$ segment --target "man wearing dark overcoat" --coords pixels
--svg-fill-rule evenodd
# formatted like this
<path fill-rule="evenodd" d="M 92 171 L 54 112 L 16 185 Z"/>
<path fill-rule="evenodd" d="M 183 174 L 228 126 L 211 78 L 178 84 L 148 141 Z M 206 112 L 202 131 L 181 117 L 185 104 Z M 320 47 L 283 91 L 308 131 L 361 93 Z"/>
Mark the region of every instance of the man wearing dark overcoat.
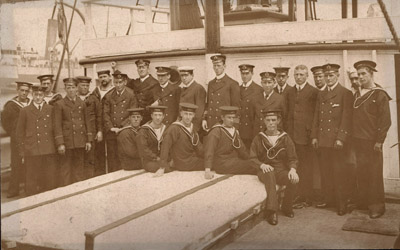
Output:
<path fill-rule="evenodd" d="M 27 82 L 17 82 L 17 91 L 18 95 L 5 103 L 3 110 L 1 114 L 1 122 L 2 126 L 7 133 L 10 137 L 11 159 L 11 175 L 9 185 L 7 192 L 7 197 L 9 198 L 14 197 L 19 195 L 19 190 L 20 182 L 25 179 L 25 174 L 23 170 L 23 166 L 22 159 L 19 153 L 18 146 L 16 138 L 16 132 L 19 114 L 20 110 L 30 104 L 30 99 L 27 97 L 30 91 L 32 84 Z"/>
<path fill-rule="evenodd" d="M 286 112 L 286 106 L 284 96 L 279 94 L 274 91 L 275 81 L 275 76 L 276 76 L 274 72 L 260 72 L 261 80 L 261 85 L 263 91 L 261 95 L 251 101 L 250 114 L 251 119 L 254 122 L 252 134 L 253 137 L 257 135 L 260 132 L 266 129 L 264 121 L 264 116 L 261 111 L 267 109 L 276 110 L 281 110 L 281 116 L 285 118 Z M 284 125 L 284 119 L 280 119 L 279 128 L 282 129 Z"/>
<path fill-rule="evenodd" d="M 202 127 L 204 131 L 207 131 L 217 123 L 220 121 L 220 113 L 219 106 L 233 106 L 240 107 L 240 88 L 238 82 L 234 80 L 225 73 L 226 65 L 225 63 L 226 59 L 225 55 L 217 54 L 219 55 L 210 56 L 213 64 L 213 69 L 216 75 L 216 77 L 208 83 L 207 101 L 205 111 L 203 116 Z"/>
<path fill-rule="evenodd" d="M 121 129 L 129 124 L 129 114 L 128 109 L 137 107 L 137 100 L 132 90 L 126 87 L 127 79 L 127 75 L 116 70 L 113 75 L 115 88 L 105 95 L 103 104 L 104 130 L 106 142 L 108 168 L 108 172 L 112 172 L 121 169 L 120 162 L 118 155 L 118 150 L 117 135 Z"/>
<path fill-rule="evenodd" d="M 240 88 L 240 109 L 239 120 L 240 118 L 239 127 L 239 132 L 242 139 L 248 151 L 249 149 L 254 136 L 254 128 L 255 122 L 254 117 L 250 113 L 253 100 L 262 98 L 263 89 L 257 84 L 252 79 L 253 75 L 254 65 L 246 64 L 239 65 L 242 81 Z"/>
<path fill-rule="evenodd" d="M 206 99 L 206 92 L 203 86 L 198 83 L 194 80 L 194 68 L 189 66 L 184 66 L 178 68 L 181 78 L 182 83 L 180 85 L 181 90 L 180 93 L 180 103 L 190 103 L 195 105 L 199 108 L 196 109 L 195 116 L 192 121 L 194 126 L 195 131 L 199 131 L 201 127 L 201 122 L 205 107 Z"/>
<path fill-rule="evenodd" d="M 57 182 L 57 161 L 55 143 L 53 124 L 53 106 L 47 104 L 44 100 L 44 94 L 47 88 L 43 86 L 33 86 L 32 91 L 33 100 L 30 105 L 24 108 L 20 111 L 16 133 L 20 155 L 24 158 L 26 168 L 25 189 L 26 196 L 28 196 L 56 188 Z"/>
<path fill-rule="evenodd" d="M 168 67 L 156 67 L 157 71 L 157 76 L 159 84 L 153 88 L 153 99 L 155 100 L 151 106 L 166 106 L 167 108 L 165 112 L 165 117 L 163 123 L 167 126 L 173 123 L 177 119 L 179 111 L 179 106 L 180 90 L 179 86 L 170 82 L 170 77 L 171 77 L 170 73 L 171 69 Z"/>
<path fill-rule="evenodd" d="M 77 95 L 77 87 L 78 81 L 74 78 L 67 78 L 62 81 L 64 81 L 65 89 L 67 94 L 64 98 L 55 103 L 54 108 L 54 129 L 55 141 L 58 153 L 61 157 L 61 164 L 59 172 L 59 186 L 65 186 L 75 182 L 84 180 L 84 161 L 85 151 L 87 152 L 91 150 L 91 145 L 94 135 L 93 127 L 91 125 L 88 110 L 85 103 Z"/>
<path fill-rule="evenodd" d="M 95 141 L 97 141 L 100 134 L 102 135 L 102 106 L 98 98 L 94 95 L 89 92 L 90 83 L 92 79 L 90 77 L 82 76 L 77 76 L 76 78 L 78 81 L 78 95 L 81 100 L 85 102 L 88 112 L 89 116 L 90 126 L 92 127 L 92 131 L 95 131 Z M 96 147 L 96 143 L 93 143 L 91 150 L 85 153 L 85 178 L 90 178 L 94 176 L 95 167 Z"/>
<path fill-rule="evenodd" d="M 312 140 L 312 144 L 315 149 L 319 149 L 322 158 L 321 165 L 321 180 L 323 189 L 324 203 L 316 206 L 321 208 L 331 206 L 335 206 L 337 210 L 337 215 L 344 215 L 346 212 L 345 181 L 344 183 L 345 174 L 347 142 L 351 132 L 352 108 L 352 95 L 351 91 L 342 86 L 338 81 L 340 65 L 334 64 L 327 64 L 322 66 L 327 87 L 327 91 L 320 91 L 317 96 L 316 107 L 314 115 L 312 131 L 311 136 Z"/>
<path fill-rule="evenodd" d="M 150 60 L 144 59 L 139 59 L 135 61 L 139 78 L 135 79 L 130 79 L 127 84 L 127 88 L 128 87 L 133 90 L 138 102 L 138 107 L 146 109 L 143 112 L 143 119 L 141 125 L 147 122 L 151 119 L 150 114 L 146 107 L 150 105 L 155 101 L 152 93 L 152 89 L 159 84 L 157 80 L 149 73 Z"/>
<path fill-rule="evenodd" d="M 285 110 L 286 111 L 288 110 L 287 106 L 288 104 L 288 100 L 287 102 L 289 90 L 293 88 L 294 87 L 288 84 L 289 74 L 290 67 L 274 67 L 275 75 L 276 73 L 275 79 L 277 83 L 275 88 L 274 89 L 275 92 L 283 96 L 284 97 L 285 105 L 286 105 Z M 282 128 L 286 131 L 286 127 L 287 121 L 286 123 L 287 117 L 287 111 L 282 118 L 282 120 L 280 126 Z"/>
<path fill-rule="evenodd" d="M 313 155 L 314 153 L 311 147 L 311 132 L 318 90 L 310 85 L 307 81 L 308 75 L 308 68 L 304 65 L 299 65 L 294 68 L 295 87 L 288 92 L 288 110 L 286 131 L 294 142 L 299 162 L 298 171 L 300 179 L 299 186 L 298 195 L 295 202 L 296 207 L 308 206 L 312 206 L 313 184 Z"/>
<path fill-rule="evenodd" d="M 387 93 L 381 86 L 374 82 L 374 72 L 377 72 L 376 67 L 376 63 L 372 61 L 364 60 L 355 63 L 354 66 L 357 70 L 361 87 L 360 92 L 356 94 L 356 98 L 353 105 L 353 140 L 357 164 L 357 182 L 359 191 L 358 205 L 360 209 L 368 209 L 370 218 L 374 219 L 382 216 L 385 212 L 385 203 L 383 173 L 383 145 L 389 129 L 391 125 L 391 120 L 389 102 L 391 99 Z"/>
<path fill-rule="evenodd" d="M 94 176 L 102 175 L 106 173 L 106 148 L 103 130 L 104 129 L 103 104 L 104 106 L 105 95 L 114 89 L 114 87 L 112 83 L 112 79 L 110 74 L 110 70 L 99 70 L 97 73 L 100 84 L 92 91 L 92 95 L 97 98 L 98 102 L 100 103 L 99 107 L 101 110 L 101 118 L 96 125 L 97 134 L 94 139 L 95 157 L 95 163 Z"/>

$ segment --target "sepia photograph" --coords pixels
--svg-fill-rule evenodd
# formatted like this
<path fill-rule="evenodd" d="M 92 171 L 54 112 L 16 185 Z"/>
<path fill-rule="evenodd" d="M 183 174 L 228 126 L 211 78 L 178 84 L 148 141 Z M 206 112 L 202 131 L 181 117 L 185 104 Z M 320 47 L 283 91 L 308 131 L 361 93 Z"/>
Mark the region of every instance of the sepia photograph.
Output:
<path fill-rule="evenodd" d="M 396 0 L 0 0 L 0 132 L 1 202 L 1 250 L 167 250 L 311 249 L 400 249 L 400 44 L 400 1 Z"/>

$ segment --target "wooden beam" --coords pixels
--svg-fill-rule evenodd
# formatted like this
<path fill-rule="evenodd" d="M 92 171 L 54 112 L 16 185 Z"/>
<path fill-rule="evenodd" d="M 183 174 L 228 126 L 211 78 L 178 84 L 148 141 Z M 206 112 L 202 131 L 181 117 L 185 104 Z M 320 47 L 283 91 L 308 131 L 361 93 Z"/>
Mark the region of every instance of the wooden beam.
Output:
<path fill-rule="evenodd" d="M 218 53 L 220 48 L 220 20 L 219 5 L 219 1 L 205 1 L 205 44 L 206 52 L 207 54 L 212 53 Z"/>
<path fill-rule="evenodd" d="M 296 20 L 295 15 L 295 3 L 294 1 L 296 0 L 289 0 L 288 9 L 289 21 L 294 21 Z"/>
<path fill-rule="evenodd" d="M 358 1 L 356 0 L 352 0 L 352 16 L 353 18 L 357 18 L 358 16 Z"/>
<path fill-rule="evenodd" d="M 396 96 L 397 112 L 397 118 L 399 117 L 400 109 L 400 66 L 400 53 L 394 55 L 394 59 L 395 75 Z M 400 132 L 399 119 L 396 119 L 392 117 L 392 120 L 396 120 L 397 124 L 398 140 L 399 143 L 400 141 Z M 399 156 L 399 160 L 400 158 L 400 144 L 398 145 L 397 145 Z M 399 168 L 400 170 L 400 165 Z"/>
<path fill-rule="evenodd" d="M 342 0 L 341 3 L 342 13 L 342 17 L 343 19 L 347 18 L 347 0 Z"/>

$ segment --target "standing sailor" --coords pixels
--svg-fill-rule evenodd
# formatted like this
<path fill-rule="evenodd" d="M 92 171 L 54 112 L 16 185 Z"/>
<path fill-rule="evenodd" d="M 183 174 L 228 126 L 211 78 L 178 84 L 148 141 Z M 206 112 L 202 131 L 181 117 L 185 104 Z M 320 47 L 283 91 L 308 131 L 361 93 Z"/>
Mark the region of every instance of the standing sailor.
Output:
<path fill-rule="evenodd" d="M 137 107 L 137 103 L 136 98 L 132 90 L 126 87 L 127 81 L 127 75 L 116 70 L 113 75 L 115 88 L 104 97 L 103 112 L 104 129 L 107 148 L 107 154 L 108 172 L 113 172 L 121 169 L 120 162 L 118 155 L 117 135 L 123 127 L 129 125 L 129 114 L 128 109 Z"/>
<path fill-rule="evenodd" d="M 32 91 L 33 100 L 30 105 L 22 109 L 19 114 L 17 129 L 17 139 L 21 155 L 24 159 L 26 167 L 25 192 L 27 196 L 33 195 L 42 192 L 56 188 L 57 182 L 57 161 L 54 134 L 53 125 L 53 106 L 47 104 L 44 100 L 44 93 L 47 87 L 41 86 L 33 86 Z"/>
<path fill-rule="evenodd" d="M 92 93 L 92 95 L 96 97 L 100 104 L 99 108 L 101 111 L 101 119 L 97 121 L 97 134 L 94 141 L 95 141 L 94 145 L 95 151 L 95 163 L 94 176 L 102 175 L 106 173 L 106 157 L 104 133 L 103 134 L 104 124 L 103 126 L 104 121 L 103 112 L 104 96 L 109 92 L 114 89 L 114 88 L 110 74 L 110 70 L 101 70 L 97 72 L 97 74 L 99 79 L 100 85 L 96 87 Z"/>
<path fill-rule="evenodd" d="M 36 78 L 39 79 L 41 86 L 43 86 L 46 88 L 45 95 L 44 99 L 46 103 L 50 105 L 54 105 L 57 101 L 62 99 L 62 95 L 59 93 L 55 93 L 53 92 L 54 84 L 54 78 L 53 80 L 54 75 L 50 74 L 45 74 L 47 75 L 41 75 Z"/>
<path fill-rule="evenodd" d="M 219 107 L 224 106 L 233 106 L 240 107 L 240 90 L 238 82 L 234 80 L 225 73 L 226 66 L 225 62 L 226 60 L 226 56 L 221 54 L 210 56 L 213 64 L 213 69 L 216 75 L 216 77 L 208 83 L 207 102 L 204 114 L 203 116 L 202 127 L 204 131 L 207 131 L 220 121 L 220 112 Z"/>
<path fill-rule="evenodd" d="M 370 218 L 377 218 L 383 215 L 385 211 L 385 204 L 383 174 L 383 145 L 389 129 L 391 125 L 391 120 L 389 102 L 391 99 L 385 90 L 374 81 L 374 72 L 377 72 L 375 62 L 365 60 L 354 63 L 354 66 L 357 70 L 361 87 L 360 93 L 356 95 L 353 107 L 353 140 L 357 163 L 357 182 L 359 190 L 359 209 L 368 209 Z"/>
<path fill-rule="evenodd" d="M 201 122 L 205 107 L 206 97 L 206 92 L 203 86 L 198 83 L 194 80 L 194 67 L 185 66 L 178 68 L 181 78 L 182 82 L 179 87 L 181 88 L 180 95 L 180 103 L 190 103 L 196 105 L 197 107 L 193 121 L 195 131 L 199 131 L 201 127 Z"/>
<path fill-rule="evenodd" d="M 167 127 L 176 120 L 178 116 L 179 108 L 180 89 L 177 85 L 170 82 L 171 73 L 171 69 L 168 67 L 156 67 L 157 71 L 157 76 L 159 84 L 153 88 L 153 97 L 155 101 L 153 102 L 152 106 L 157 106 L 162 105 L 168 107 L 165 111 L 165 117 L 163 122 Z"/>
<path fill-rule="evenodd" d="M 250 148 L 250 146 L 254 136 L 254 128 L 255 122 L 254 117 L 250 113 L 253 100 L 262 98 L 263 89 L 257 84 L 252 80 L 253 74 L 254 65 L 246 64 L 239 65 L 240 74 L 241 74 L 242 83 L 240 87 L 240 113 L 239 132 L 244 143 L 248 151 Z"/>
<path fill-rule="evenodd" d="M 286 130 L 294 142 L 299 162 L 298 169 L 298 173 L 300 177 L 299 190 L 295 203 L 296 207 L 300 208 L 304 206 L 312 206 L 313 184 L 313 151 L 311 147 L 311 132 L 318 90 L 310 85 L 307 81 L 308 75 L 308 68 L 304 65 L 299 65 L 294 68 L 295 87 L 288 92 L 288 110 Z"/>
<path fill-rule="evenodd" d="M 1 114 L 1 122 L 2 126 L 7 133 L 10 137 L 11 159 L 11 174 L 7 197 L 9 198 L 14 197 L 19 195 L 19 185 L 21 181 L 25 179 L 25 175 L 23 170 L 22 157 L 19 155 L 17 142 L 16 138 L 16 132 L 19 114 L 21 109 L 29 105 L 30 99 L 27 97 L 30 91 L 32 84 L 27 82 L 17 82 L 17 90 L 18 96 L 17 96 L 6 102 L 6 103 Z"/>
<path fill-rule="evenodd" d="M 346 158 L 348 149 L 347 144 L 351 129 L 352 109 L 352 95 L 351 91 L 342 86 L 338 81 L 340 65 L 335 64 L 327 64 L 322 66 L 327 86 L 327 90 L 318 93 L 313 121 L 312 131 L 311 135 L 313 148 L 320 150 L 321 157 L 323 160 L 321 163 L 321 180 L 323 189 L 324 203 L 316 205 L 321 208 L 332 206 L 336 206 L 337 214 L 341 216 L 346 213 L 346 204 L 344 175 L 345 171 Z"/>
<path fill-rule="evenodd" d="M 310 69 L 313 74 L 314 81 L 315 85 L 319 91 L 323 91 L 327 89 L 325 81 L 323 66 L 315 66 Z"/>
<path fill-rule="evenodd" d="M 286 111 L 286 107 L 285 100 L 284 96 L 279 94 L 274 91 L 274 87 L 276 83 L 275 80 L 275 76 L 276 76 L 274 72 L 260 72 L 261 80 L 261 84 L 263 91 L 261 96 L 259 96 L 252 101 L 250 116 L 252 117 L 252 121 L 254 122 L 252 134 L 253 137 L 257 135 L 260 132 L 265 131 L 264 115 L 262 114 L 262 110 L 270 109 L 273 110 L 281 110 L 282 117 L 285 117 Z M 282 118 L 279 124 L 279 128 L 282 129 L 284 121 L 283 122 Z"/>
<path fill-rule="evenodd" d="M 67 78 L 62 81 L 64 81 L 66 96 L 54 104 L 54 127 L 55 141 L 58 153 L 61 155 L 60 175 L 59 186 L 65 186 L 75 182 L 84 180 L 84 161 L 85 151 L 87 152 L 91 150 L 91 143 L 93 140 L 93 133 L 87 108 L 85 103 L 77 95 L 77 87 L 78 81 L 74 78 Z"/>
<path fill-rule="evenodd" d="M 122 128 L 118 135 L 117 134 L 118 150 L 119 158 L 121 162 L 121 168 L 125 170 L 136 170 L 142 168 L 141 160 L 139 154 L 139 147 L 142 147 L 138 142 L 137 136 L 140 125 L 143 119 L 143 115 L 144 109 L 142 108 L 134 108 L 132 109 L 128 109 L 129 115 L 129 125 Z"/>
<path fill-rule="evenodd" d="M 128 87 L 133 90 L 138 102 L 138 107 L 145 109 L 147 106 L 151 105 L 154 101 L 152 93 L 153 88 L 158 85 L 158 81 L 149 73 L 149 67 L 150 61 L 146 59 L 141 59 L 134 61 L 137 67 L 137 71 L 140 77 L 136 79 L 130 79 L 127 84 L 127 88 Z M 145 123 L 151 119 L 149 111 L 145 110 L 143 112 L 143 119 L 141 125 Z"/>
<path fill-rule="evenodd" d="M 137 142 L 139 146 L 139 152 L 141 159 L 143 168 L 147 171 L 153 173 L 157 171 L 162 167 L 164 167 L 166 173 L 170 171 L 169 166 L 162 166 L 161 164 L 160 157 L 161 145 L 166 127 L 163 123 L 163 121 L 167 107 L 165 106 L 149 106 L 148 108 L 150 112 L 152 120 L 143 125 L 140 129 L 137 136 Z"/>
<path fill-rule="evenodd" d="M 102 109 L 101 104 L 95 95 L 91 94 L 89 91 L 90 83 L 92 79 L 89 77 L 83 76 L 79 76 L 75 78 L 77 78 L 78 82 L 78 95 L 81 100 L 85 102 L 88 111 L 90 124 L 92 128 L 91 130 L 96 132 L 95 140 L 97 141 L 100 137 L 102 140 Z M 85 153 L 85 178 L 90 178 L 94 176 L 95 165 L 96 149 L 96 143 L 93 143 L 91 150 Z"/>

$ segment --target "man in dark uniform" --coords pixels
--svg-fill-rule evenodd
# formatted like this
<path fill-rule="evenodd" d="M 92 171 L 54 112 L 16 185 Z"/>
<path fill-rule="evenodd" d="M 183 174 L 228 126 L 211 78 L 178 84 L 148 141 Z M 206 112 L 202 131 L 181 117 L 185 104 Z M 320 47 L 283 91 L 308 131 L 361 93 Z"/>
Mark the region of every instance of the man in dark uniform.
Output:
<path fill-rule="evenodd" d="M 129 126 L 123 127 L 117 136 L 118 148 L 119 157 L 121 164 L 121 168 L 125 170 L 136 170 L 142 168 L 141 160 L 139 154 L 139 150 L 138 148 L 142 146 L 137 143 L 137 137 L 139 128 L 142 121 L 143 117 L 144 108 L 135 108 L 131 109 L 128 109 L 129 115 Z"/>
<path fill-rule="evenodd" d="M 64 98 L 55 103 L 54 108 L 54 127 L 55 141 L 58 153 L 61 155 L 60 177 L 59 186 L 65 186 L 75 182 L 84 180 L 84 159 L 85 151 L 87 152 L 91 150 L 91 145 L 94 135 L 90 121 L 88 110 L 84 102 L 77 95 L 77 87 L 78 81 L 74 78 L 67 78 L 62 81 L 64 81 L 65 89 L 67 94 Z"/>
<path fill-rule="evenodd" d="M 146 59 L 140 59 L 135 61 L 137 67 L 137 71 L 140 77 L 136 79 L 130 79 L 127 84 L 127 88 L 128 87 L 133 90 L 138 102 L 138 107 L 146 109 L 145 108 L 150 105 L 154 102 L 152 90 L 155 86 L 159 85 L 157 80 L 149 73 L 149 67 L 150 61 Z M 142 125 L 151 119 L 149 111 L 144 110 L 143 115 Z"/>
<path fill-rule="evenodd" d="M 126 88 L 127 80 L 127 75 L 122 73 L 118 70 L 116 70 L 113 75 L 115 88 L 105 95 L 103 106 L 103 117 L 105 137 L 106 140 L 107 154 L 108 172 L 112 172 L 121 169 L 118 153 L 117 135 L 123 127 L 129 125 L 129 114 L 128 109 L 137 107 L 137 101 L 132 89 Z"/>
<path fill-rule="evenodd" d="M 89 116 L 90 126 L 92 127 L 92 131 L 96 131 L 96 137 L 96 142 L 100 134 L 102 139 L 102 109 L 101 104 L 95 95 L 93 95 L 89 92 L 89 88 L 91 80 L 91 77 L 81 76 L 75 77 L 78 81 L 78 95 L 81 100 L 85 102 L 88 112 Z M 94 176 L 95 165 L 96 149 L 96 143 L 93 143 L 91 151 L 86 152 L 85 157 L 85 178 L 90 178 Z"/>
<path fill-rule="evenodd" d="M 287 111 L 288 109 L 287 107 L 288 101 L 287 101 L 289 90 L 293 88 L 293 87 L 288 84 L 289 73 L 290 67 L 274 67 L 275 75 L 276 73 L 275 79 L 277 83 L 277 85 L 274 89 L 275 92 L 278 93 L 284 97 L 285 104 L 286 106 L 284 111 Z M 280 127 L 281 126 L 286 132 L 286 127 L 284 127 L 286 123 L 287 117 L 286 118 L 287 112 L 282 116 Z"/>
<path fill-rule="evenodd" d="M 179 110 L 180 88 L 176 85 L 171 83 L 170 80 L 171 75 L 170 74 L 171 69 L 168 67 L 156 67 L 157 71 L 157 76 L 159 84 L 153 88 L 153 99 L 155 100 L 151 106 L 158 106 L 162 105 L 167 107 L 165 113 L 165 117 L 163 123 L 168 126 L 177 119 Z"/>
<path fill-rule="evenodd" d="M 239 65 L 242 81 L 242 85 L 240 87 L 240 113 L 239 132 L 242 139 L 248 151 L 254 136 L 253 134 L 254 128 L 255 123 L 254 118 L 250 113 L 251 109 L 251 105 L 253 100 L 262 98 L 263 89 L 257 84 L 252 80 L 253 74 L 254 65 L 246 64 Z"/>
<path fill-rule="evenodd" d="M 250 159 L 263 171 L 264 175 L 269 176 L 266 186 L 267 195 L 265 211 L 271 224 L 277 223 L 277 217 L 276 213 L 279 207 L 276 189 L 276 184 L 282 185 L 286 186 L 284 198 L 282 204 L 282 212 L 288 217 L 293 218 L 294 215 L 292 207 L 293 195 L 295 189 L 295 185 L 299 180 L 296 170 L 298 162 L 294 144 L 286 132 L 280 131 L 278 128 L 281 121 L 281 114 L 280 110 L 267 109 L 262 111 L 264 116 L 265 130 L 257 134 L 252 143 L 250 151 Z"/>
<path fill-rule="evenodd" d="M 206 97 L 206 92 L 203 86 L 198 83 L 194 80 L 194 67 L 185 66 L 178 68 L 181 78 L 182 83 L 180 85 L 181 90 L 180 95 L 180 103 L 190 103 L 195 104 L 198 108 L 196 109 L 195 116 L 192 122 L 193 122 L 195 131 L 199 131 L 201 127 L 201 122 L 205 107 Z"/>
<path fill-rule="evenodd" d="M 221 118 L 222 122 L 214 125 L 210 130 L 206 138 L 204 148 L 204 159 L 205 179 L 213 179 L 213 174 L 212 170 L 219 174 L 258 175 L 259 180 L 264 183 L 268 197 L 272 189 L 277 188 L 273 185 L 275 176 L 272 173 L 267 171 L 267 167 L 262 164 L 258 164 L 249 159 L 249 155 L 237 130 L 234 126 L 234 122 L 240 108 L 231 106 L 221 106 L 219 109 L 221 113 Z M 275 225 L 279 222 L 278 221 L 276 213 L 266 209 L 265 218 L 270 224 Z"/>
<path fill-rule="evenodd" d="M 370 218 L 377 218 L 383 215 L 385 211 L 385 204 L 383 176 L 383 144 L 391 124 L 390 110 L 389 103 L 391 99 L 385 90 L 380 86 L 374 82 L 373 74 L 377 71 L 375 62 L 365 60 L 354 63 L 354 66 L 357 70 L 361 87 L 360 93 L 356 95 L 353 107 L 353 140 L 357 163 L 357 179 L 359 195 L 359 209 L 368 209 L 370 214 Z"/>
<path fill-rule="evenodd" d="M 323 66 L 315 66 L 310 69 L 313 74 L 314 81 L 315 85 L 316 86 L 318 90 L 323 91 L 327 89 L 325 81 L 324 70 L 323 71 Z"/>
<path fill-rule="evenodd" d="M 311 132 L 318 90 L 307 83 L 308 73 L 308 68 L 304 65 L 299 65 L 294 68 L 295 87 L 288 92 L 288 110 L 286 130 L 294 142 L 299 162 L 298 171 L 300 179 L 298 196 L 295 201 L 297 208 L 304 206 L 312 206 L 313 182 L 313 151 L 311 147 Z"/>
<path fill-rule="evenodd" d="M 104 124 L 103 112 L 104 96 L 109 92 L 113 90 L 114 88 L 110 74 L 110 70 L 101 70 L 97 72 L 100 83 L 100 85 L 93 90 L 92 95 L 96 97 L 100 104 L 99 107 L 101 110 L 101 118 L 96 125 L 97 125 L 97 134 L 95 138 L 95 146 L 94 144 L 95 152 L 95 163 L 94 176 L 102 175 L 106 173 L 106 155 L 104 135 L 103 131 L 104 127 L 103 122 Z"/>
<path fill-rule="evenodd" d="M 20 110 L 16 134 L 20 154 L 24 159 L 26 170 L 25 191 L 26 195 L 33 195 L 38 193 L 56 188 L 57 182 L 56 178 L 57 166 L 57 162 L 54 135 L 53 126 L 53 106 L 47 104 L 44 100 L 44 93 L 47 87 L 41 86 L 33 86 L 33 100 L 30 105 Z"/>
<path fill-rule="evenodd" d="M 22 159 L 19 154 L 18 149 L 16 138 L 16 132 L 19 114 L 21 109 L 29 105 L 30 99 L 27 97 L 30 91 L 32 84 L 25 82 L 17 82 L 17 91 L 18 95 L 7 102 L 4 106 L 1 116 L 1 122 L 2 126 L 7 133 L 10 137 L 11 159 L 11 174 L 7 197 L 9 198 L 14 197 L 19 195 L 19 185 L 21 181 L 25 179 L 25 175 L 23 169 Z"/>
<path fill-rule="evenodd" d="M 161 142 L 163 141 L 164 133 L 167 126 L 163 124 L 163 120 L 165 116 L 166 106 L 149 106 L 148 108 L 150 112 L 152 120 L 143 125 L 140 129 L 137 136 L 137 145 L 141 145 L 138 148 L 143 167 L 146 171 L 155 173 L 157 171 L 161 168 L 164 168 L 164 172 L 169 172 L 170 168 L 167 166 L 163 166 L 160 160 Z"/>
<path fill-rule="evenodd" d="M 164 166 L 172 165 L 172 168 L 181 171 L 193 171 L 204 170 L 203 151 L 202 145 L 199 139 L 199 135 L 195 129 L 192 120 L 194 119 L 198 106 L 190 103 L 180 103 L 180 119 L 171 124 L 166 130 L 162 144 L 160 158 L 162 163 L 159 171 L 157 172 L 159 177 L 164 173 Z M 168 162 L 172 160 L 171 164 Z"/>
<path fill-rule="evenodd" d="M 321 180 L 323 189 L 324 200 L 324 204 L 319 204 L 316 206 L 322 208 L 335 205 L 337 209 L 337 214 L 341 216 L 346 213 L 346 199 L 344 191 L 345 186 L 344 179 L 345 178 L 346 154 L 348 137 L 350 137 L 352 113 L 352 95 L 351 91 L 342 86 L 338 81 L 340 65 L 335 64 L 327 64 L 322 66 L 325 77 L 325 81 L 327 85 L 327 91 L 320 91 L 317 97 L 316 108 L 314 115 L 312 131 L 311 136 L 312 140 L 312 144 L 315 149 L 319 149 L 323 161 L 321 163 Z"/>
<path fill-rule="evenodd" d="M 266 129 L 264 121 L 264 116 L 261 111 L 267 109 L 276 110 L 282 110 L 282 116 L 285 117 L 286 111 L 286 106 L 284 96 L 279 94 L 274 91 L 274 87 L 276 83 L 275 80 L 275 73 L 271 72 L 260 72 L 261 80 L 261 85 L 263 90 L 262 95 L 252 100 L 251 105 L 250 113 L 251 119 L 254 122 L 252 134 L 253 138 L 255 136 L 260 132 Z M 280 121 L 279 128 L 282 130 L 284 121 Z"/>
<path fill-rule="evenodd" d="M 54 78 L 53 80 L 54 75 L 50 74 L 45 74 L 47 75 L 41 75 L 36 78 L 39 79 L 41 86 L 43 86 L 46 88 L 45 95 L 44 99 L 46 103 L 50 105 L 54 105 L 57 101 L 62 99 L 62 95 L 60 93 L 56 93 L 53 91 L 54 85 Z"/>
<path fill-rule="evenodd" d="M 208 83 L 207 102 L 204 114 L 203 116 L 202 127 L 204 131 L 207 131 L 217 123 L 219 122 L 220 117 L 219 106 L 233 106 L 240 107 L 240 88 L 238 82 L 234 80 L 225 73 L 226 64 L 225 63 L 226 59 L 225 55 L 217 54 L 219 55 L 210 56 L 213 64 L 213 69 L 217 77 Z"/>

